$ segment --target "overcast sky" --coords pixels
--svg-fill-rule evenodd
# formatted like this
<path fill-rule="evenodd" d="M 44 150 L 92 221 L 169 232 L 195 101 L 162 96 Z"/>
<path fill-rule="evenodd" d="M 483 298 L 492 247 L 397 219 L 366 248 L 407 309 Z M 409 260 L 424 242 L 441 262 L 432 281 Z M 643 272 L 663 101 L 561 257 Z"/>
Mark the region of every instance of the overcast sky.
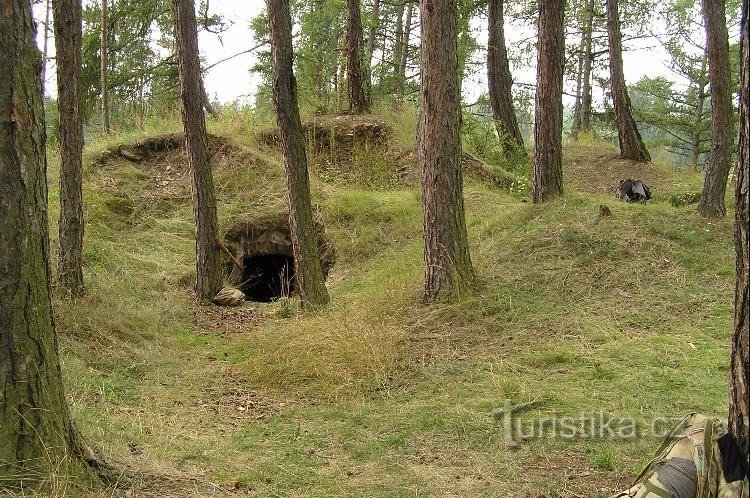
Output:
<path fill-rule="evenodd" d="M 204 32 L 200 34 L 199 42 L 201 53 L 208 65 L 254 46 L 255 42 L 249 26 L 250 20 L 265 8 L 265 0 L 210 0 L 211 13 L 220 15 L 231 24 L 230 28 L 219 36 Z M 256 61 L 255 54 L 249 53 L 220 64 L 209 71 L 205 81 L 208 93 L 222 102 L 237 101 L 251 103 L 259 80 L 258 75 L 251 74 L 249 69 Z M 625 71 L 627 81 L 632 84 L 642 76 L 670 75 L 666 66 L 667 58 L 665 51 L 652 40 L 641 40 L 636 44 L 630 43 L 625 47 L 629 49 L 624 55 Z M 481 69 L 471 76 L 464 82 L 464 93 L 467 101 L 473 101 L 481 92 L 486 91 L 486 75 Z M 509 46 L 530 35 L 529 28 L 510 22 L 506 27 L 506 36 Z M 536 68 L 532 65 L 513 68 L 514 79 L 518 82 L 534 84 Z M 474 26 L 480 45 L 486 45 L 486 33 L 483 25 L 484 21 L 477 20 Z M 54 69 L 50 68 L 47 73 L 47 91 L 54 94 Z M 37 18 L 42 19 L 44 14 L 42 5 L 36 7 Z M 41 47 L 42 32 L 40 28 L 39 38 Z M 50 53 L 54 52 L 54 43 L 50 48 Z"/>

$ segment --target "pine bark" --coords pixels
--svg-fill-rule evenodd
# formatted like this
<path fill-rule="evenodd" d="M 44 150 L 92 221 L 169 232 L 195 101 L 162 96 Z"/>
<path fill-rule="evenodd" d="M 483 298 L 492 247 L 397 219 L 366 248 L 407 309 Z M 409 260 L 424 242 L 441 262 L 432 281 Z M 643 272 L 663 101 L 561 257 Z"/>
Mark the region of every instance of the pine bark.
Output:
<path fill-rule="evenodd" d="M 622 42 L 618 4 L 618 0 L 606 0 L 606 9 L 609 46 L 611 88 L 613 103 L 618 130 L 618 135 L 621 157 L 641 162 L 650 162 L 650 155 L 643 142 L 635 121 L 632 115 L 631 104 L 626 85 L 624 74 L 622 52 Z"/>
<path fill-rule="evenodd" d="M 59 285 L 74 297 L 81 297 L 84 293 L 84 285 L 82 267 L 82 256 L 84 232 L 84 218 L 82 189 L 83 122 L 80 104 L 80 83 L 82 35 L 82 11 L 81 0 L 53 0 L 55 43 L 56 48 L 60 151 L 61 162 L 60 183 L 59 244 L 57 279 Z"/>
<path fill-rule="evenodd" d="M 363 41 L 363 31 L 362 27 L 359 0 L 347 0 L 347 24 L 346 47 L 348 91 L 350 112 L 357 114 L 368 112 L 368 106 L 367 99 L 363 84 L 361 49 Z"/>
<path fill-rule="evenodd" d="M 313 221 L 308 170 L 303 131 L 299 111 L 296 81 L 293 70 L 292 28 L 288 0 L 266 0 L 271 39 L 273 103 L 276 113 L 280 139 L 284 160 L 290 218 L 291 237 L 295 259 L 295 275 L 297 286 L 303 305 L 318 306 L 325 305 L 330 299 L 325 286 Z"/>
<path fill-rule="evenodd" d="M 733 112 L 731 98 L 729 48 L 725 4 L 725 0 L 703 0 L 703 12 L 706 34 L 710 85 L 711 91 L 712 139 L 708 165 L 706 172 L 703 190 L 698 209 L 703 216 L 712 217 L 720 217 L 726 214 L 725 195 L 732 156 L 733 135 L 732 126 Z"/>
<path fill-rule="evenodd" d="M 101 17 L 100 21 L 101 25 L 100 40 L 100 81 L 101 113 L 102 125 L 104 134 L 111 134 L 109 91 L 109 29 L 108 0 L 101 0 Z"/>
<path fill-rule="evenodd" d="M 419 159 L 422 172 L 422 188 L 424 213 L 425 265 L 424 300 L 428 302 L 452 297 L 471 287 L 475 278 L 469 251 L 464 209 L 460 130 L 461 125 L 460 86 L 458 75 L 456 6 L 454 0 L 421 0 L 420 7 L 421 13 L 422 73 L 421 77 L 422 99 L 419 132 Z"/>
<path fill-rule="evenodd" d="M 592 99 L 592 94 L 591 85 L 593 60 L 592 37 L 593 28 L 594 8 L 593 0 L 587 0 L 586 7 L 586 15 L 583 34 L 583 48 L 584 46 L 583 60 L 580 119 L 581 118 L 580 131 L 587 132 L 591 131 Z"/>
<path fill-rule="evenodd" d="M 488 88 L 491 108 L 497 131 L 503 150 L 506 155 L 514 153 L 524 148 L 523 140 L 513 107 L 512 94 L 512 87 L 513 81 L 510 69 L 504 33 L 504 7 L 503 0 L 490 0 L 488 6 L 488 47 L 487 56 Z"/>
<path fill-rule="evenodd" d="M 533 186 L 532 191 L 534 203 L 542 203 L 562 195 L 563 191 L 563 176 L 562 165 L 563 79 L 565 47 L 564 18 L 565 0 L 546 0 L 539 3 L 538 55 L 537 68 L 537 83 L 534 132 L 535 141 Z"/>
<path fill-rule="evenodd" d="M 4 1 L 0 24 L 0 114 L 0 487 L 26 489 L 48 479 L 48 475 L 89 475 L 89 467 L 83 456 L 85 452 L 71 418 L 64 393 L 51 303 L 44 116 L 41 77 L 42 60 L 34 40 L 35 28 L 29 0 Z"/>
<path fill-rule="evenodd" d="M 750 456 L 750 272 L 750 241 L 749 237 L 750 211 L 750 43 L 748 16 L 750 5 L 750 0 L 743 0 L 742 6 L 740 51 L 741 51 L 739 142 L 736 193 L 735 231 L 736 265 L 736 284 L 734 326 L 730 370 L 729 430 L 737 442 L 743 456 L 743 460 L 746 464 Z"/>
<path fill-rule="evenodd" d="M 173 7 L 176 30 L 177 51 L 182 103 L 182 113 L 189 169 L 191 174 L 192 199 L 196 228 L 196 292 L 201 299 L 212 299 L 221 287 L 223 282 L 222 259 L 218 241 L 218 228 L 217 211 L 213 180 L 208 149 L 203 102 L 196 19 L 193 0 L 173 0 Z"/>

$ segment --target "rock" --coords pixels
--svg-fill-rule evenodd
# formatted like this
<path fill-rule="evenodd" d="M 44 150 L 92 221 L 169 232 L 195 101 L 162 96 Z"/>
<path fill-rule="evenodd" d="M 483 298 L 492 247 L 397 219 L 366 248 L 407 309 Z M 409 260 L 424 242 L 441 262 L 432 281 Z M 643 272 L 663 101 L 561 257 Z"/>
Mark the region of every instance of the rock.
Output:
<path fill-rule="evenodd" d="M 220 306 L 235 307 L 243 304 L 246 300 L 245 294 L 239 289 L 232 287 L 223 287 L 212 300 L 216 304 Z"/>

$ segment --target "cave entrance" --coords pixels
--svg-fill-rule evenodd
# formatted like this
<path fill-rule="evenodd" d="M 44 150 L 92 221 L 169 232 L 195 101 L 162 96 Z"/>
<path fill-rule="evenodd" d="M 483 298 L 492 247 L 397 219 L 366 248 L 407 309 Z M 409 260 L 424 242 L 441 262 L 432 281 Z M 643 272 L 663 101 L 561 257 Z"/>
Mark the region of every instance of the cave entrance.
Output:
<path fill-rule="evenodd" d="M 247 300 L 258 302 L 271 302 L 283 297 L 289 297 L 294 291 L 294 281 L 295 263 L 293 257 L 281 254 L 263 254 L 265 255 L 246 256 L 243 260 L 243 270 L 242 283 L 239 287 L 244 293 Z"/>

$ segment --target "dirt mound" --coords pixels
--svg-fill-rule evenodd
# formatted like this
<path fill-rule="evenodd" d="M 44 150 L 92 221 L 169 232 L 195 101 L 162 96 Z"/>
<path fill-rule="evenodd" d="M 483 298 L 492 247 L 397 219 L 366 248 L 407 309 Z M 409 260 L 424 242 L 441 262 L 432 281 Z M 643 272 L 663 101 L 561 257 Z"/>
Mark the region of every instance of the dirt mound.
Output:
<path fill-rule="evenodd" d="M 190 202 L 190 178 L 183 134 L 164 134 L 122 144 L 109 148 L 93 159 L 93 172 L 102 188 L 110 197 L 105 200 L 105 205 L 115 214 L 128 216 L 137 215 L 143 212 L 164 212 Z M 215 169 L 245 167 L 260 163 L 261 159 L 237 146 L 224 137 L 208 135 L 208 144 L 211 166 Z M 221 189 L 221 185 L 217 184 L 217 194 Z"/>
<path fill-rule="evenodd" d="M 332 160 L 340 164 L 352 164 L 354 150 L 361 147 L 366 148 L 374 147 L 384 149 L 388 148 L 392 134 L 392 129 L 386 122 L 377 116 L 369 115 L 345 115 L 314 117 L 302 122 L 306 142 L 312 151 L 316 154 L 330 155 Z M 276 129 L 260 133 L 259 139 L 262 144 L 274 147 L 280 147 L 278 132 Z"/>
<path fill-rule="evenodd" d="M 673 190 L 673 176 L 649 163 L 641 163 L 621 158 L 616 149 L 599 145 L 582 145 L 576 144 L 565 148 L 563 156 L 565 182 L 582 192 L 590 192 L 606 196 L 617 197 L 617 191 L 621 180 L 630 179 L 640 179 L 649 186 L 655 197 L 664 197 Z"/>

